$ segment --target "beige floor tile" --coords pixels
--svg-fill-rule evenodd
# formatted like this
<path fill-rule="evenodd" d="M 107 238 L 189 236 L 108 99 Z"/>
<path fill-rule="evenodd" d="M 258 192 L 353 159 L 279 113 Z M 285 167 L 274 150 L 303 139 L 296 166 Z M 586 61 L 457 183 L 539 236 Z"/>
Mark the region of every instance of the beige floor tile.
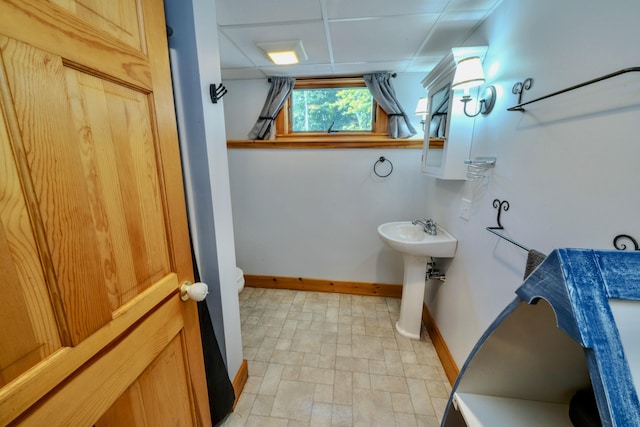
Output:
<path fill-rule="evenodd" d="M 302 367 L 300 373 L 299 377 L 299 381 L 320 384 L 334 385 L 335 370 L 331 369 L 320 368 L 306 367 Z"/>
<path fill-rule="evenodd" d="M 312 410 L 311 418 L 309 426 L 312 427 L 332 427 L 332 403 L 320 403 L 314 402 Z"/>
<path fill-rule="evenodd" d="M 335 371 L 334 386 L 334 403 L 344 405 L 352 405 L 353 392 L 352 371 L 340 371 Z"/>
<path fill-rule="evenodd" d="M 257 415 L 270 416 L 274 401 L 274 397 L 265 395 L 257 395 L 251 409 L 251 414 Z"/>
<path fill-rule="evenodd" d="M 284 368 L 281 379 L 288 380 L 297 381 L 299 377 L 301 369 L 301 366 L 297 365 L 286 365 Z"/>
<path fill-rule="evenodd" d="M 332 416 L 331 420 L 332 422 L 332 426 L 339 427 L 351 427 L 353 424 L 352 406 L 346 405 L 334 404 L 332 408 Z"/>
<path fill-rule="evenodd" d="M 361 359 L 350 357 L 342 357 L 336 356 L 336 361 L 335 366 L 336 366 L 335 370 L 340 370 L 354 372 L 358 372 L 369 373 L 369 359 Z"/>
<path fill-rule="evenodd" d="M 346 427 L 359 426 L 436 427 L 443 415 L 451 388 L 432 344 L 425 334 L 420 341 L 409 340 L 395 331 L 400 305 L 400 299 L 282 290 L 245 288 L 240 295 L 241 326 L 243 337 L 243 357 L 248 360 L 249 377 L 234 412 L 222 423 L 224 427 L 270 426 L 283 427 Z"/>
<path fill-rule="evenodd" d="M 391 393 L 393 410 L 396 412 L 410 413 L 414 413 L 413 406 L 411 402 L 411 396 L 407 393 Z"/>
<path fill-rule="evenodd" d="M 245 427 L 288 427 L 288 420 L 283 418 L 266 417 L 262 416 L 254 415 L 250 415 L 245 423 Z"/>
<path fill-rule="evenodd" d="M 357 358 L 377 360 L 385 360 L 385 355 L 381 337 L 352 335 L 352 357 Z"/>
<path fill-rule="evenodd" d="M 415 413 L 421 415 L 435 415 L 435 411 L 431 402 L 431 400 L 428 396 L 428 392 L 426 386 L 425 381 L 421 379 L 407 378 L 407 382 L 412 403 Z"/>
<path fill-rule="evenodd" d="M 296 351 L 279 350 L 275 350 L 271 353 L 270 362 L 275 363 L 290 365 L 302 365 L 304 357 L 304 353 Z"/>
<path fill-rule="evenodd" d="M 330 384 L 316 384 L 315 386 L 314 399 L 314 403 L 326 403 L 331 404 L 333 401 L 333 384 L 329 385 Z"/>
<path fill-rule="evenodd" d="M 353 425 L 357 427 L 371 427 L 375 426 L 386 427 L 395 425 L 395 418 L 392 406 L 391 395 L 389 392 L 371 390 L 353 389 Z"/>
<path fill-rule="evenodd" d="M 355 388 L 366 389 L 371 389 L 371 377 L 369 374 L 357 372 L 353 372 L 353 387 Z"/>
<path fill-rule="evenodd" d="M 399 393 L 408 393 L 408 389 L 407 382 L 405 377 L 385 375 L 381 375 L 371 374 L 371 389 L 376 390 Z"/>
<path fill-rule="evenodd" d="M 313 404 L 313 400 L 315 389 L 315 385 L 313 384 L 296 381 L 281 380 L 280 381 L 271 412 L 271 416 L 289 419 L 304 422 L 309 422 L 311 417 L 311 411 Z"/>
<path fill-rule="evenodd" d="M 439 419 L 434 416 L 430 416 L 420 415 L 416 414 L 415 416 L 417 424 L 418 427 L 439 427 L 440 423 Z"/>
<path fill-rule="evenodd" d="M 268 367 L 263 378 L 261 385 L 258 392 L 259 394 L 266 395 L 275 396 L 284 370 L 284 365 L 272 363 Z"/>
<path fill-rule="evenodd" d="M 396 426 L 401 427 L 417 427 L 416 416 L 411 413 L 404 413 L 396 412 L 394 414 L 395 418 Z"/>

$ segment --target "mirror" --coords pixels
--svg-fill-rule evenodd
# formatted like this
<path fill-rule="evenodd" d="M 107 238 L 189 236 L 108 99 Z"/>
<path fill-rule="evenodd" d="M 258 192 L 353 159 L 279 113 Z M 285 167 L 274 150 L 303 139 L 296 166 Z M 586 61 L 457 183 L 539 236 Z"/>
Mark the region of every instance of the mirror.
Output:
<path fill-rule="evenodd" d="M 429 83 L 425 88 L 427 92 L 428 106 L 426 121 L 428 128 L 425 133 L 423 148 L 423 160 L 422 171 L 428 173 L 428 170 L 433 170 L 442 166 L 444 159 L 444 149 L 450 133 L 450 122 L 452 111 L 451 99 L 453 98 L 453 94 L 451 90 L 451 83 L 453 76 L 453 66 L 445 73 L 440 75 L 434 80 Z"/>
<path fill-rule="evenodd" d="M 452 91 L 451 86 L 456 67 L 456 60 L 470 56 L 479 56 L 482 61 L 487 50 L 486 46 L 455 48 L 423 79 L 422 84 L 427 93 L 428 109 L 426 120 L 429 129 L 425 131 L 423 147 L 422 172 L 440 179 L 462 180 L 466 178 L 466 166 L 464 162 L 469 157 L 474 119 L 466 116 L 463 111 L 464 105 L 461 101 L 461 91 Z"/>
<path fill-rule="evenodd" d="M 429 130 L 429 139 L 445 139 L 447 127 L 447 119 L 449 107 L 450 91 L 451 84 L 448 83 L 436 92 L 430 97 L 428 105 L 431 106 Z"/>

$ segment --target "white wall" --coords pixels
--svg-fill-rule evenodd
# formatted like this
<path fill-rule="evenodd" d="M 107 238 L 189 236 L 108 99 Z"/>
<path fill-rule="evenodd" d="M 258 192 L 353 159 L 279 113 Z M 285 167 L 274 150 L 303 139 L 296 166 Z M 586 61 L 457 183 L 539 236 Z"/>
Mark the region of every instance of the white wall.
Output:
<path fill-rule="evenodd" d="M 376 232 L 377 226 L 384 222 L 422 217 L 425 210 L 426 194 L 423 190 L 428 179 L 420 173 L 421 149 L 248 150 L 232 148 L 229 152 L 231 190 L 238 264 L 246 274 L 327 279 L 358 282 L 398 284 L 402 283 L 402 266 L 400 256 L 384 246 Z M 225 114 L 226 128 L 230 139 L 245 139 L 260 112 L 269 87 L 267 80 L 225 80 L 229 93 L 225 98 Z M 419 83 L 424 76 L 417 74 L 403 74 L 392 80 L 400 101 L 415 123 L 416 131 L 420 128 L 419 117 L 413 115 L 418 98 L 424 94 Z M 388 178 L 374 176 L 373 166 L 382 155 L 390 160 L 395 168 Z M 386 165 L 379 165 L 382 172 Z"/>
<path fill-rule="evenodd" d="M 447 283 L 429 282 L 426 301 L 459 367 L 485 328 L 515 296 L 513 292 L 521 283 L 527 253 L 484 230 L 497 222 L 493 199 L 508 200 L 512 208 L 501 216 L 508 235 L 527 246 L 547 253 L 557 247 L 611 248 L 614 235 L 625 233 L 640 237 L 637 213 L 640 208 L 640 170 L 636 163 L 640 156 L 640 76 L 637 72 L 532 105 L 528 113 L 505 111 L 517 101 L 510 88 L 516 82 L 532 76 L 535 85 L 523 96 L 528 100 L 622 68 L 640 65 L 640 56 L 634 30 L 640 10 L 637 0 L 617 0 L 614 4 L 592 0 L 521 0 L 503 2 L 490 19 L 468 40 L 467 45 L 488 44 L 489 48 L 485 62 L 489 82 L 498 86 L 498 100 L 491 115 L 477 118 L 471 156 L 496 155 L 498 165 L 485 182 L 441 181 L 419 174 L 419 150 L 229 150 L 231 192 L 238 262 L 250 274 L 267 274 L 371 282 L 401 283 L 401 258 L 386 249 L 376 236 L 376 225 L 386 221 L 432 216 L 460 240 L 457 255 L 447 266 Z M 235 87 L 226 106 L 255 117 L 263 104 L 265 82 L 227 81 L 227 87 Z M 390 158 L 396 167 L 390 179 L 377 181 L 369 170 L 380 154 Z M 244 138 L 252 122 L 225 114 L 229 138 Z M 474 200 L 469 222 L 458 217 L 462 197 Z M 411 111 L 422 91 L 417 77 L 406 88 L 416 98 L 404 105 Z M 393 83 L 402 86 L 402 75 Z M 252 100 L 240 106 L 242 98 Z"/>
<path fill-rule="evenodd" d="M 640 65 L 640 55 L 631 29 L 640 15 L 640 3 L 633 0 L 617 0 L 615 4 L 590 1 L 519 0 L 505 1 L 469 41 L 469 45 L 487 42 L 489 49 L 485 62 L 489 82 L 497 86 L 499 95 L 493 113 L 476 120 L 472 156 L 497 156 L 497 166 L 486 183 L 455 183 L 430 180 L 426 188 L 430 199 L 428 214 L 446 221 L 446 226 L 460 241 L 459 250 L 449 269 L 447 284 L 431 290 L 427 298 L 428 305 L 457 362 L 460 366 L 477 338 L 514 295 L 513 291 L 521 283 L 526 257 L 526 252 L 490 234 L 484 227 L 496 225 L 496 210 L 491 206 L 494 198 L 510 201 L 510 210 L 502 213 L 502 222 L 509 236 L 527 246 L 547 253 L 556 247 L 612 248 L 612 237 L 625 232 L 640 238 L 640 226 L 637 219 L 640 197 L 637 187 L 640 177 L 636 161 L 640 156 L 638 137 L 640 130 L 640 73 L 631 74 L 533 104 L 527 113 L 505 111 L 518 100 L 510 91 L 514 83 L 532 76 L 535 85 L 523 97 L 527 101 L 626 67 Z M 460 200 L 463 196 L 473 200 L 471 221 L 459 219 Z"/>
<path fill-rule="evenodd" d="M 217 340 L 231 380 L 235 378 L 243 359 L 235 265 L 235 253 L 230 198 L 228 165 L 222 104 L 212 104 L 209 98 L 208 89 L 210 83 L 219 83 L 221 78 L 216 27 L 209 24 L 216 21 L 214 2 L 205 0 L 193 0 L 189 2 L 174 0 L 165 0 L 167 24 L 173 28 L 174 34 L 169 40 L 175 98 L 192 241 L 200 272 L 201 280 L 208 283 L 210 292 L 207 298 L 207 304 Z"/>

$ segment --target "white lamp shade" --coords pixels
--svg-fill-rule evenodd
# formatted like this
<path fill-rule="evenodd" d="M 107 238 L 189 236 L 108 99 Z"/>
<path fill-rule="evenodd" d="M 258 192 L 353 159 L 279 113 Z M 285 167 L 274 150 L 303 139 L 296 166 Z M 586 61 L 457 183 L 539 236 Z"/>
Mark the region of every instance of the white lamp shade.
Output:
<path fill-rule="evenodd" d="M 467 90 L 485 83 L 485 79 L 480 58 L 476 56 L 462 59 L 458 62 L 452 85 L 452 89 L 457 90 L 462 89 Z"/>
<path fill-rule="evenodd" d="M 417 106 L 416 105 L 415 115 L 426 115 L 427 113 L 427 105 L 428 107 L 427 99 L 426 97 L 422 97 L 420 98 L 419 98 Z"/>

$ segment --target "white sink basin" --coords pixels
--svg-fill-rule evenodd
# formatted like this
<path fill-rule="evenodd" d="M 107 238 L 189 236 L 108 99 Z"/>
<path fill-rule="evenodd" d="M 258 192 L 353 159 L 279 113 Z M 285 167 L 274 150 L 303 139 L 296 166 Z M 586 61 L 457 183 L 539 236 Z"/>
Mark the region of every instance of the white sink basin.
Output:
<path fill-rule="evenodd" d="M 457 239 L 443 229 L 437 226 L 438 233 L 434 236 L 428 234 L 423 230 L 422 226 L 414 225 L 409 221 L 402 221 L 400 222 L 392 222 L 383 224 L 378 227 L 378 232 L 381 238 L 393 249 L 403 254 L 428 257 L 449 258 L 454 256 L 457 246 Z"/>
<path fill-rule="evenodd" d="M 422 320 L 422 309 L 424 300 L 425 282 L 427 267 L 427 257 L 441 258 L 454 256 L 457 246 L 457 240 L 444 229 L 437 227 L 437 235 L 433 236 L 426 233 L 422 226 L 414 225 L 409 221 L 383 223 L 378 228 L 378 233 L 385 243 L 402 255 L 404 264 L 404 273 L 401 306 L 399 318 L 396 324 L 396 329 L 401 335 L 411 339 L 420 340 Z"/>

